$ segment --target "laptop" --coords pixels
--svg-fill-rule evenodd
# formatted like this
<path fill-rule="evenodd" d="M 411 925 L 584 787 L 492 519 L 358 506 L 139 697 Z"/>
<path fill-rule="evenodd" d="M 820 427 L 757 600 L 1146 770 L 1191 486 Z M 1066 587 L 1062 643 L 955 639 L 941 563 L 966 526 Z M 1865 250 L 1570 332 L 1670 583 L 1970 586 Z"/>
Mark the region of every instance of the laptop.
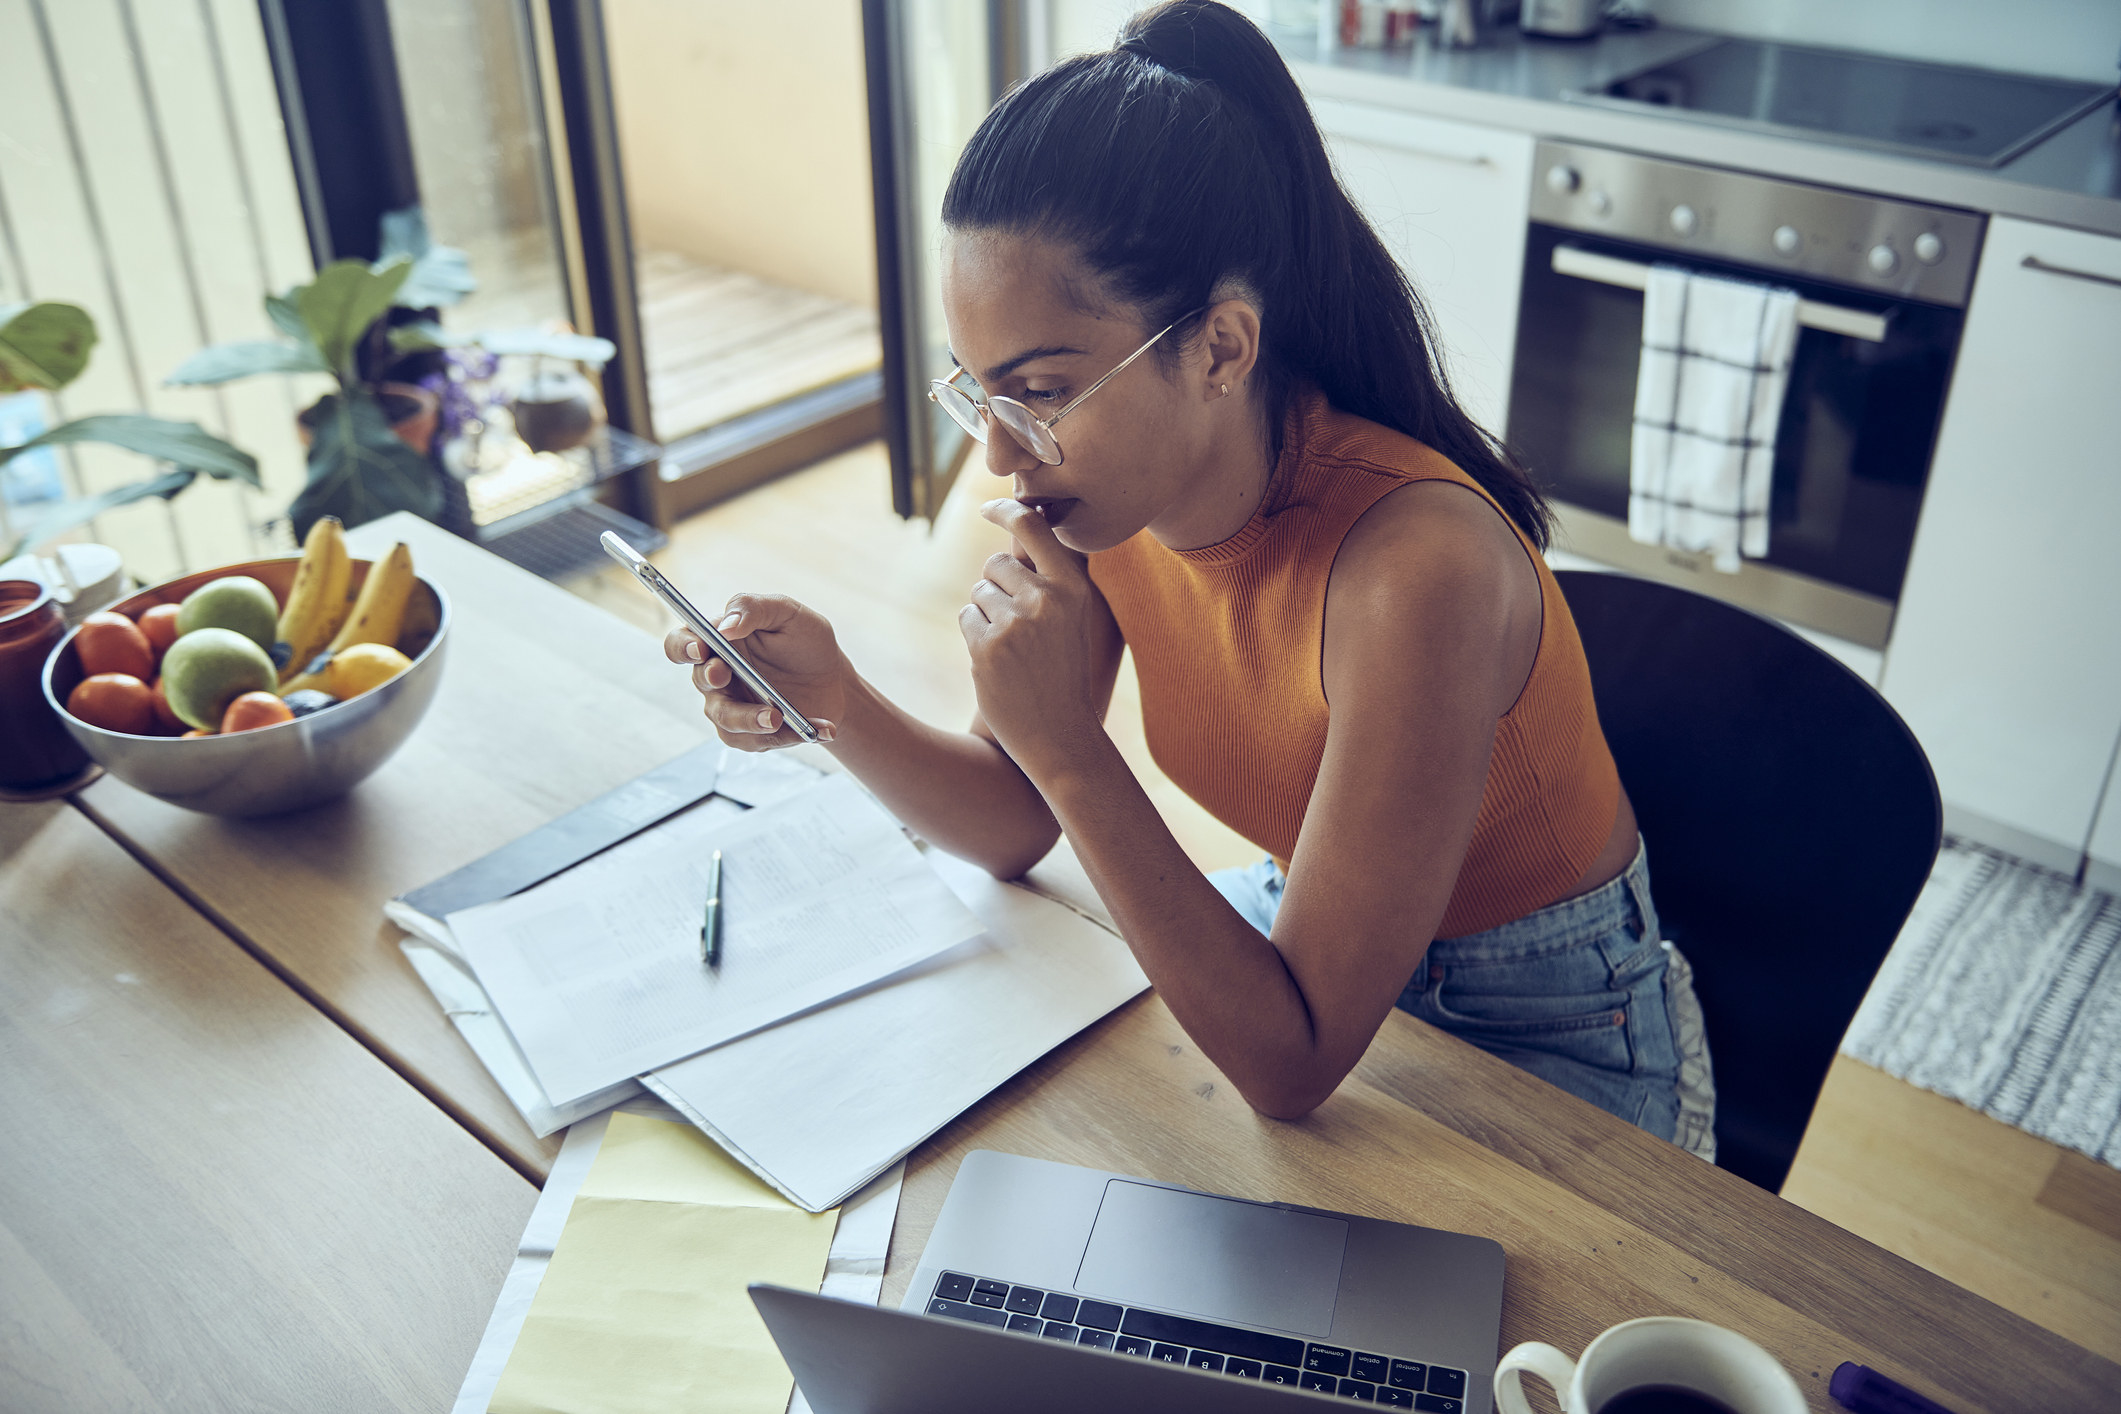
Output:
<path fill-rule="evenodd" d="M 1489 1414 L 1500 1330 L 1504 1254 L 1490 1239 L 1287 1204 L 1251 1202 L 1125 1175 L 977 1150 L 964 1158 L 898 1313 L 767 1285 L 751 1287 L 754 1302 L 815 1414 L 970 1414 L 974 1411 L 1287 1411 L 1318 1410 L 1323 1399 L 1449 1414 Z"/>

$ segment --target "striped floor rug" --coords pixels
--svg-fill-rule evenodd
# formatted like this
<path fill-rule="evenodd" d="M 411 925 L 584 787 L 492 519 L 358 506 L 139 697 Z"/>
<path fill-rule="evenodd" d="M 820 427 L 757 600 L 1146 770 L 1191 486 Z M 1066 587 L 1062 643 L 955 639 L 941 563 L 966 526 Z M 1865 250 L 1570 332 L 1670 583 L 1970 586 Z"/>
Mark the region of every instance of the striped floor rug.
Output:
<path fill-rule="evenodd" d="M 1959 1101 L 2036 1135 L 2121 1167 L 2121 897 L 2075 886 L 2070 879 L 1957 839 L 1947 838 L 1934 870 L 1843 1042 L 1844 1053 L 1911 1083 Z"/>

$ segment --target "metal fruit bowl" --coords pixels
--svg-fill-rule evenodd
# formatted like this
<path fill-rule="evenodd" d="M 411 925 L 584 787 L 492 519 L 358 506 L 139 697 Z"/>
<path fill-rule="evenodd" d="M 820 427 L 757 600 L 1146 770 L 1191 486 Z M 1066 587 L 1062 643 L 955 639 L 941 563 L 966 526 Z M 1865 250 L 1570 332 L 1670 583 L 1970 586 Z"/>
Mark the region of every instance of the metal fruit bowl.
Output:
<path fill-rule="evenodd" d="M 42 690 L 71 734 L 108 773 L 145 793 L 189 809 L 220 816 L 260 816 L 292 811 L 339 797 L 377 769 L 404 743 L 427 710 L 438 684 L 450 617 L 447 599 L 436 585 L 417 575 L 398 646 L 413 660 L 410 667 L 379 687 L 301 718 L 243 732 L 190 739 L 113 732 L 85 723 L 65 710 L 65 701 L 83 676 L 74 648 L 77 628 L 60 641 L 45 663 Z M 222 575 L 253 575 L 284 601 L 297 573 L 298 555 L 218 567 L 169 580 L 110 606 L 132 618 L 159 603 L 179 603 L 194 589 Z M 352 588 L 358 591 L 373 562 L 352 561 Z"/>

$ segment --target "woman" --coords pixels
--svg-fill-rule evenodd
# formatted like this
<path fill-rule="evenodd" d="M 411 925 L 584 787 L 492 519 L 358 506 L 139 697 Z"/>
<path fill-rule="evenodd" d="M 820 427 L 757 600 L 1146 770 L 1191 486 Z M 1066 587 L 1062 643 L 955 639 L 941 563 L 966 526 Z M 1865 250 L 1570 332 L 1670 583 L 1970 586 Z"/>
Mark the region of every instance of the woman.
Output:
<path fill-rule="evenodd" d="M 968 733 L 918 723 L 860 679 L 820 616 L 785 597 L 738 595 L 721 627 L 824 736 L 832 752 L 917 833 L 1005 878 L 1025 872 L 1065 833 L 1173 1015 L 1257 1110 L 1292 1119 L 1319 1105 L 1354 1066 L 1395 1004 L 1697 1153 L 1706 1137 L 1706 1095 L 1681 1083 L 1680 1027 L 1693 996 L 1658 934 L 1637 827 L 1597 723 L 1584 657 L 1566 606 L 1542 559 L 1548 511 L 1526 477 L 1450 398 L 1410 287 L 1334 180 L 1318 131 L 1286 67 L 1256 27 L 1219 4 L 1182 0 L 1137 15 L 1112 52 L 1066 60 L 1003 99 L 965 149 L 944 200 L 943 307 L 957 369 L 932 394 L 985 446 L 986 467 L 1015 493 L 983 509 L 1015 542 L 988 562 L 961 615 L 979 707 Z M 1148 738 L 1159 765 L 1209 810 L 1270 853 L 1259 866 L 1205 878 L 1180 849 L 1104 732 L 1103 718 L 1124 648 L 1135 653 Z M 708 716 L 728 745 L 762 751 L 796 741 L 681 630 L 665 650 L 693 667 Z"/>

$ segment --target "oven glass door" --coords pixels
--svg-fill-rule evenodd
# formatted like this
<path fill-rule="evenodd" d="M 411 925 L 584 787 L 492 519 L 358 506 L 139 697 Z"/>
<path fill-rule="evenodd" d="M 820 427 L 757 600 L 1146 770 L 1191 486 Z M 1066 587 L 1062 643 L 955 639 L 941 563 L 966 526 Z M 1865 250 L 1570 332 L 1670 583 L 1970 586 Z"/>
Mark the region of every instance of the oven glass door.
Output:
<path fill-rule="evenodd" d="M 1914 536 L 1919 507 L 1964 315 L 1959 310 L 1764 273 L 1534 223 L 1528 235 L 1507 441 L 1553 499 L 1624 521 L 1627 515 L 1632 421 L 1641 336 L 1642 292 L 1555 271 L 1554 250 L 1562 245 L 1642 264 L 1663 263 L 1790 286 L 1808 300 L 1886 316 L 1883 341 L 1802 327 L 1777 435 L 1767 565 L 1889 601 L 1897 600 Z"/>

